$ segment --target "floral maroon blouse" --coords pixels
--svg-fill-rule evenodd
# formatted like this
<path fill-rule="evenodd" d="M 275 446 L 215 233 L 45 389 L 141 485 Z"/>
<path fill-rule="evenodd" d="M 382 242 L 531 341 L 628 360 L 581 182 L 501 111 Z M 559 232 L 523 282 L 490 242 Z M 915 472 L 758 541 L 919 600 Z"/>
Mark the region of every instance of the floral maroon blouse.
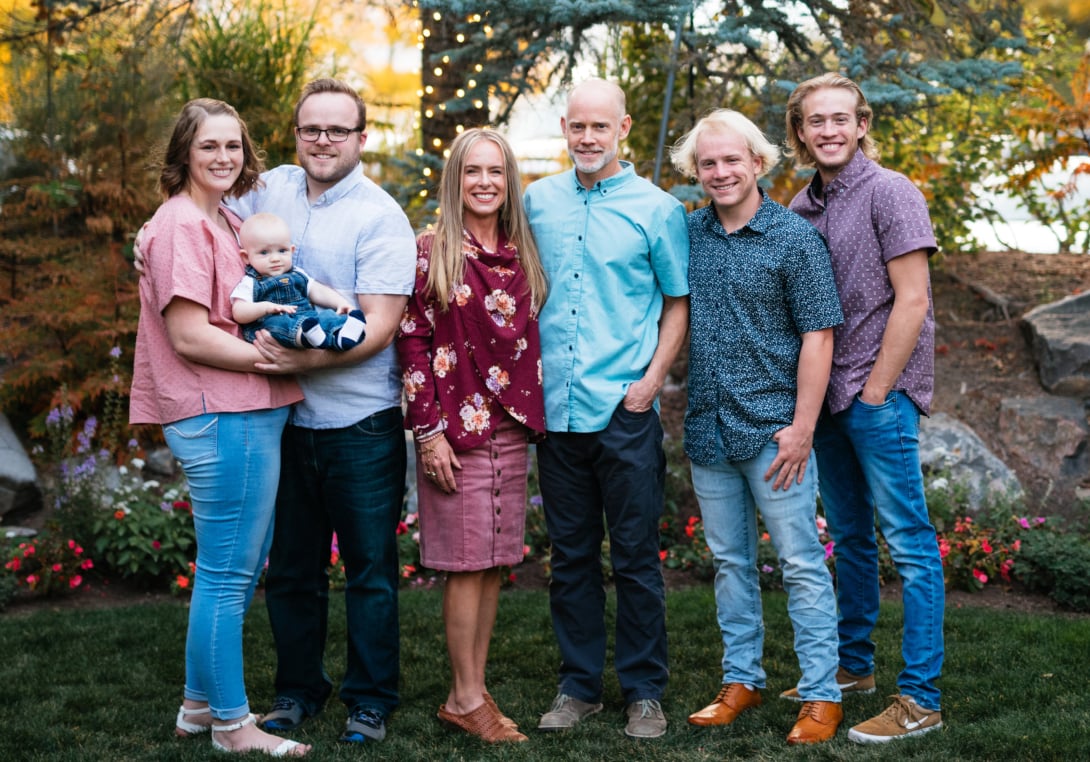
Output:
<path fill-rule="evenodd" d="M 464 232 L 463 251 L 466 262 L 464 281 L 455 285 L 449 295 L 449 312 L 442 313 L 434 296 L 425 292 L 434 235 L 426 233 L 419 238 L 415 289 L 405 308 L 396 342 L 408 410 L 407 423 L 421 439 L 443 430 L 454 451 L 463 452 L 484 443 L 506 413 L 538 434 L 545 430 L 538 314 L 532 308 L 528 285 L 515 248 L 509 246 L 502 230 L 496 252 L 486 251 L 469 232 Z"/>

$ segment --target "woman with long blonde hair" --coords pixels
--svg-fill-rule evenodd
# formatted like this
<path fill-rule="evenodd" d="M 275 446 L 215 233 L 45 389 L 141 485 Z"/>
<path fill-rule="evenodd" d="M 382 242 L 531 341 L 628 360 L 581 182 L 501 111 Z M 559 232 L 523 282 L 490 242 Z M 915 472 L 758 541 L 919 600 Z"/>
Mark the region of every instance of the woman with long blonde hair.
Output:
<path fill-rule="evenodd" d="M 518 167 L 510 146 L 500 134 L 486 129 L 469 129 L 455 138 L 440 183 L 440 215 L 434 229 L 419 236 L 416 289 L 405 310 L 397 342 L 408 406 L 407 419 L 416 439 L 421 558 L 426 567 L 447 571 L 442 607 L 453 682 L 438 715 L 444 722 L 490 742 L 527 740 L 513 721 L 501 713 L 485 686 L 485 664 L 498 605 L 501 567 L 519 563 L 523 558 L 528 442 L 545 434 L 538 314 L 546 296 L 546 281 L 524 212 Z"/>

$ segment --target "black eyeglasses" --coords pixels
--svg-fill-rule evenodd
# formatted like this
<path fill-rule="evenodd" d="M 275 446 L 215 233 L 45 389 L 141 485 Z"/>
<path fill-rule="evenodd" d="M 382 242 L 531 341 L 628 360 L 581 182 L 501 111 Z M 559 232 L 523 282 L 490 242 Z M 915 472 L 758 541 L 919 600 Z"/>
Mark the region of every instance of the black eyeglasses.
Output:
<path fill-rule="evenodd" d="M 332 127 L 323 129 L 311 126 L 296 126 L 296 135 L 302 140 L 308 142 L 314 142 L 318 140 L 323 132 L 329 141 L 337 143 L 346 141 L 353 132 L 362 132 L 362 128 L 354 128 Z"/>

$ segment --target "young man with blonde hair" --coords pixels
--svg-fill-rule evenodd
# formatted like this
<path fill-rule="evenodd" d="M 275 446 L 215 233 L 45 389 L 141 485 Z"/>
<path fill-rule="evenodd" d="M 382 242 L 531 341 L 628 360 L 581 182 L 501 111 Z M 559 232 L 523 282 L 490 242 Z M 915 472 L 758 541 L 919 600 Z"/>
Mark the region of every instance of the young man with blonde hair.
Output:
<path fill-rule="evenodd" d="M 878 549 L 875 528 L 876 516 L 903 584 L 904 619 L 902 654 L 906 665 L 898 678 L 899 693 L 885 712 L 850 729 L 849 739 L 862 743 L 880 743 L 924 733 L 941 727 L 940 694 L 936 684 L 943 662 L 944 576 L 935 531 L 928 518 L 919 453 L 919 415 L 928 413 L 933 395 L 934 326 L 927 258 L 937 250 L 925 199 L 909 179 L 876 163 L 877 149 L 869 133 L 873 114 L 858 84 L 832 72 L 800 84 L 787 101 L 787 145 L 798 166 L 817 168 L 812 182 L 793 199 L 790 207 L 816 226 L 827 240 L 846 321 L 835 331 L 833 363 L 825 405 L 815 435 L 822 502 L 835 545 L 840 644 L 838 681 L 844 694 L 874 692 L 875 647 L 871 637 L 879 611 Z M 787 691 L 784 697 L 798 699 L 798 691 Z"/>
<path fill-rule="evenodd" d="M 826 246 L 812 226 L 768 197 L 757 183 L 778 162 L 779 152 L 746 116 L 723 108 L 704 116 L 671 152 L 677 170 L 698 180 L 712 203 L 689 214 L 691 323 L 688 408 L 685 421 L 685 447 L 715 572 L 715 599 L 723 646 L 721 689 L 712 704 L 688 717 L 693 726 L 730 725 L 741 712 L 760 705 L 766 678 L 762 665 L 764 630 L 757 564 L 758 510 L 783 563 L 783 579 L 802 678 L 798 688 L 804 703 L 787 738 L 788 744 L 814 744 L 833 738 L 842 719 L 841 693 L 836 681 L 837 639 L 834 592 L 816 525 L 817 475 L 811 443 L 831 367 L 833 327 L 843 320 Z"/>

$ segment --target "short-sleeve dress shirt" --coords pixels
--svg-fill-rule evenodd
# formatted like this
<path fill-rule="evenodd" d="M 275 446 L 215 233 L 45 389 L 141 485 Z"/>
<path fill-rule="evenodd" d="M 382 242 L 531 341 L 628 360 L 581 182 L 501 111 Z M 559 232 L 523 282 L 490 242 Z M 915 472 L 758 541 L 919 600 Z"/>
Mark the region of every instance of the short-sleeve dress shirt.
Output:
<path fill-rule="evenodd" d="M 176 195 L 163 203 L 152 218 L 144 235 L 145 276 L 139 279 L 140 311 L 130 402 L 130 423 L 165 424 L 207 413 L 240 412 L 277 408 L 296 402 L 302 396 L 295 381 L 287 377 L 233 371 L 188 361 L 173 351 L 163 313 L 172 300 L 179 297 L 207 308 L 211 325 L 241 340 L 241 328 L 232 318 L 229 294 L 245 271 L 234 232 L 228 232 L 213 223 L 186 195 Z M 223 210 L 235 233 L 241 222 L 225 206 Z"/>
<path fill-rule="evenodd" d="M 410 295 L 414 281 L 416 256 L 415 236 L 407 217 L 393 198 L 363 174 L 360 165 L 311 204 L 307 196 L 306 174 L 300 166 L 283 165 L 263 174 L 264 187 L 247 195 L 233 205 L 243 218 L 257 212 L 271 212 L 283 218 L 289 226 L 296 249 L 294 264 L 304 269 L 314 280 L 331 286 L 355 305 L 359 294 L 388 295 Z M 313 429 L 345 428 L 375 413 L 401 404 L 401 379 L 393 342 L 385 349 L 357 365 L 311 371 L 298 377 L 307 398 L 293 409 L 292 424 Z"/>
<path fill-rule="evenodd" d="M 812 223 L 826 237 L 845 319 L 843 324 L 834 331 L 834 356 L 827 396 L 828 405 L 833 414 L 847 409 L 863 387 L 874 365 L 895 297 L 886 264 L 894 258 L 921 249 L 932 255 L 937 248 L 925 198 L 906 176 L 882 167 L 859 151 L 824 189 L 819 174 L 792 200 L 790 208 Z M 893 389 L 903 390 L 924 414 L 929 414 L 934 382 L 934 317 L 929 284 L 927 314 L 917 344 Z"/>
<path fill-rule="evenodd" d="M 455 284 L 447 298 L 449 309 L 443 313 L 435 296 L 426 290 L 434 235 L 426 234 L 419 238 L 416 287 L 402 317 L 397 343 L 407 404 L 407 421 L 418 437 L 442 430 L 455 451 L 462 452 L 485 443 L 506 414 L 536 432 L 545 432 L 538 318 L 532 307 L 526 276 L 519 262 L 517 250 L 508 244 L 502 233 L 495 252 L 487 251 L 468 231 L 462 240 L 466 267 L 462 282 Z"/>
<path fill-rule="evenodd" d="M 798 365 L 802 334 L 836 326 L 843 320 L 827 249 L 815 228 L 762 193 L 762 201 L 755 215 L 744 227 L 727 234 L 711 204 L 691 213 L 688 218 L 690 241 L 690 337 L 688 407 L 685 422 L 685 451 L 693 462 L 701 465 L 744 460 L 755 457 L 777 431 L 792 423 L 797 399 Z"/>
<path fill-rule="evenodd" d="M 664 296 L 687 296 L 688 238 L 684 207 L 679 201 L 636 174 L 632 165 L 623 161 L 621 171 L 587 189 L 579 183 L 574 169 L 536 181 L 528 187 L 525 196 L 528 216 L 549 282 L 550 292 L 540 316 L 547 429 L 561 432 L 595 432 L 603 430 L 631 384 L 643 377 L 656 349 Z"/>

